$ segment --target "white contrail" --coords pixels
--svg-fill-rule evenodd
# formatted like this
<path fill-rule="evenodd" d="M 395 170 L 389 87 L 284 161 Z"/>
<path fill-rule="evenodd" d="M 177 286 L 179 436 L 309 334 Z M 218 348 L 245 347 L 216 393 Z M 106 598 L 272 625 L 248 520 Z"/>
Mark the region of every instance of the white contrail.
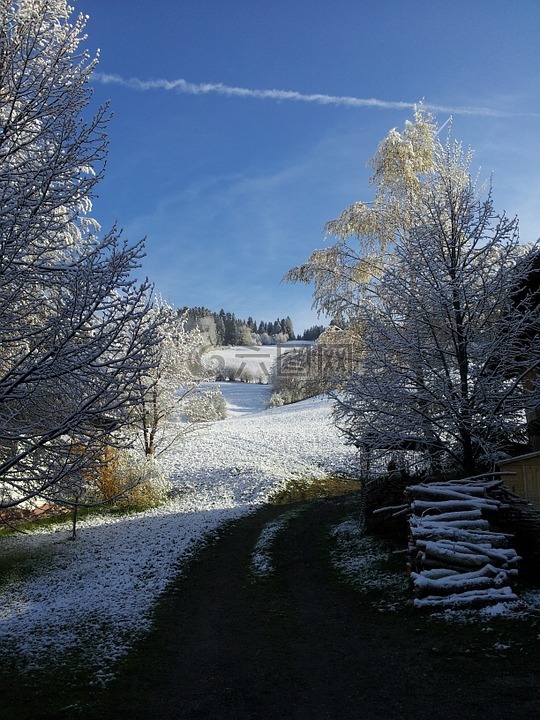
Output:
<path fill-rule="evenodd" d="M 146 91 L 158 89 L 194 95 L 217 94 L 230 97 L 265 99 L 280 101 L 293 101 L 326 105 L 336 105 L 354 108 L 413 109 L 418 103 L 399 101 L 390 101 L 373 98 L 360 98 L 349 96 L 337 96 L 322 94 L 307 94 L 296 91 L 274 89 L 270 90 L 252 89 L 225 85 L 221 83 L 208 83 L 194 84 L 183 79 L 171 80 L 162 79 L 150 80 L 143 80 L 136 78 L 124 78 L 116 74 L 94 73 L 93 79 L 103 84 L 114 84 L 141 91 Z M 507 117 L 518 114 L 501 111 L 483 107 L 452 107 L 435 105 L 424 103 L 425 107 L 438 112 L 467 115 L 502 117 Z M 528 113 L 518 113 L 522 114 L 533 115 Z"/>

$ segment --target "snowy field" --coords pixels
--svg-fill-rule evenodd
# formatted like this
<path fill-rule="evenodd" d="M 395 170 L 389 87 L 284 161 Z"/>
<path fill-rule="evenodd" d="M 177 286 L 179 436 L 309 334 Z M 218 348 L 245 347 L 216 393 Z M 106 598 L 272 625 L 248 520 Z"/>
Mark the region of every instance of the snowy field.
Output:
<path fill-rule="evenodd" d="M 244 347 L 240 346 L 217 347 L 205 353 L 202 358 L 202 365 L 216 372 L 228 367 L 234 368 L 237 372 L 237 377 L 240 377 L 243 370 L 248 370 L 257 381 L 266 382 L 271 382 L 272 369 L 275 365 L 279 366 L 282 358 L 297 347 L 311 346 L 315 343 L 303 341 L 292 341 L 287 343 L 277 345 Z"/>
<path fill-rule="evenodd" d="M 97 682 L 107 682 L 113 665 L 137 635 L 149 627 L 153 603 L 202 540 L 227 521 L 252 511 L 292 476 L 318 477 L 350 466 L 354 453 L 343 444 L 330 420 L 330 402 L 320 398 L 272 410 L 264 410 L 272 388 L 264 385 L 237 383 L 221 386 L 229 406 L 229 418 L 191 433 L 164 460 L 176 494 L 166 505 L 137 515 L 87 519 L 80 522 L 77 542 L 70 541 L 68 525 L 3 539 L 0 546 L 1 554 L 26 559 L 31 556 L 33 569 L 27 577 L 14 578 L 0 589 L 0 651 L 18 658 L 29 668 L 55 662 L 67 663 L 83 652 Z"/>
<path fill-rule="evenodd" d="M 274 346 L 258 346 L 250 347 L 236 346 L 220 347 L 214 348 L 203 356 L 202 363 L 206 367 L 218 370 L 227 365 L 237 366 L 239 368 L 246 367 L 253 371 L 259 371 L 269 377 L 274 363 L 278 354 L 278 347 L 283 348 L 284 346 Z M 280 348 L 279 353 L 284 352 Z"/>
<path fill-rule="evenodd" d="M 219 389 L 226 400 L 228 418 L 259 412 L 265 410 L 271 397 L 272 389 L 271 385 L 261 384 L 252 384 L 247 387 L 245 383 L 235 382 L 231 383 L 227 382 L 218 382 L 216 383 L 209 383 L 202 387 L 214 387 Z"/>

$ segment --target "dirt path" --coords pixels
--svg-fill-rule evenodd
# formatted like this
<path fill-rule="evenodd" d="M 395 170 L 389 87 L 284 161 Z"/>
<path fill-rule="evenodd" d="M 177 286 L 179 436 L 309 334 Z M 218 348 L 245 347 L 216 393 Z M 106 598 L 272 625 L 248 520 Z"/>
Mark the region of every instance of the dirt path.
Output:
<path fill-rule="evenodd" d="M 456 630 L 445 623 L 437 625 L 409 610 L 379 613 L 360 593 L 341 581 L 329 563 L 329 528 L 357 511 L 357 499 L 348 496 L 307 503 L 274 540 L 274 574 L 254 579 L 251 566 L 253 549 L 265 525 L 288 512 L 284 507 L 269 507 L 232 525 L 211 545 L 205 549 L 159 607 L 154 631 L 125 665 L 120 679 L 112 685 L 105 703 L 92 717 L 155 720 L 236 720 L 286 718 L 313 720 L 354 718 L 388 720 L 400 718 L 461 720 L 465 717 L 514 718 L 539 718 L 540 702 L 538 686 L 539 654 L 508 650 L 506 654 L 487 652 L 497 638 L 478 629 Z"/>

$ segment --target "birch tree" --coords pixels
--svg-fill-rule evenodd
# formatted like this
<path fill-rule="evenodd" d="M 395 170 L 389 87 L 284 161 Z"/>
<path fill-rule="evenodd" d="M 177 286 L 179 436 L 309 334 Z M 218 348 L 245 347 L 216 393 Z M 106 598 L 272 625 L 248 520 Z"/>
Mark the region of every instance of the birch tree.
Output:
<path fill-rule="evenodd" d="M 286 281 L 313 283 L 313 305 L 316 310 L 333 318 L 351 337 L 353 343 L 363 331 L 360 320 L 366 290 L 373 278 L 379 275 L 391 254 L 395 240 L 406 237 L 411 222 L 410 209 L 421 191 L 424 178 L 433 167 L 438 128 L 435 120 L 421 105 L 415 109 L 413 122 L 407 121 L 402 132 L 394 128 L 380 144 L 369 164 L 374 171 L 370 181 L 375 190 L 373 201 L 359 201 L 345 209 L 338 218 L 326 224 L 326 240 L 330 243 L 325 247 L 314 251 L 306 262 L 290 270 L 285 276 Z"/>
<path fill-rule="evenodd" d="M 0 0 L 0 297 L 0 507 L 9 507 L 33 498 L 65 499 L 99 455 L 102 443 L 119 432 L 128 420 L 129 408 L 138 400 L 141 377 L 148 362 L 147 348 L 156 341 L 155 326 L 147 321 L 149 286 L 132 279 L 143 255 L 143 243 L 128 244 L 116 229 L 102 235 L 98 224 L 89 216 L 94 188 L 102 175 L 106 149 L 107 108 L 99 108 L 93 118 L 83 121 L 91 95 L 88 83 L 96 62 L 79 48 L 84 36 L 85 17 L 71 18 L 72 9 L 62 0 Z"/>
<path fill-rule="evenodd" d="M 523 248 L 519 244 L 517 220 L 495 214 L 490 189 L 483 200 L 482 189 L 476 187 L 469 173 L 471 153 L 464 153 L 460 145 L 449 141 L 444 145 L 436 143 L 432 167 L 407 210 L 408 232 L 394 243 L 392 258 L 379 277 L 372 279 L 359 313 L 364 328 L 362 369 L 351 378 L 337 404 L 337 417 L 342 428 L 366 455 L 388 457 L 410 449 L 421 455 L 433 473 L 445 468 L 458 468 L 469 474 L 491 467 L 501 455 L 527 440 L 525 413 L 540 403 L 538 384 L 523 382 L 534 374 L 540 358 L 536 342 L 540 318 L 537 302 L 523 292 L 517 306 L 512 288 L 523 287 L 538 258 L 539 245 Z"/>

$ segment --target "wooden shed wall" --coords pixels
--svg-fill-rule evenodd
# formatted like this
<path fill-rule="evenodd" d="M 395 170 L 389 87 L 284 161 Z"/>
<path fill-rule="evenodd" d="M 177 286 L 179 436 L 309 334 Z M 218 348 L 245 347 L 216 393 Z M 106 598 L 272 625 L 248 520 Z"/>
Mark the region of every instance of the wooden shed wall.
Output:
<path fill-rule="evenodd" d="M 528 500 L 537 507 L 540 508 L 540 452 L 503 461 L 500 464 L 500 470 L 504 472 L 511 472 L 516 474 L 505 476 L 504 481 L 506 485 L 521 497 Z"/>

